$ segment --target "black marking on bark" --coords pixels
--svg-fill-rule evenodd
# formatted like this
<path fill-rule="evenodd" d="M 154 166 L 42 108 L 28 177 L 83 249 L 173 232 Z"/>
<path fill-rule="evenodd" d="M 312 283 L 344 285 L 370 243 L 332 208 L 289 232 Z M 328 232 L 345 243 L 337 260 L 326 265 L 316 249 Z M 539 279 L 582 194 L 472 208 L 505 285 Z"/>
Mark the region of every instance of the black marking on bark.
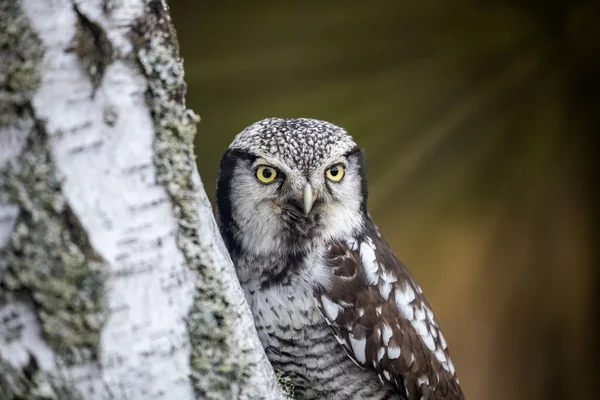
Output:
<path fill-rule="evenodd" d="M 73 2 L 73 8 L 78 18 L 77 28 L 74 39 L 73 47 L 67 50 L 73 51 L 77 54 L 85 70 L 89 77 L 93 87 L 92 98 L 101 83 L 106 69 L 113 61 L 114 57 L 113 46 L 103 28 L 97 22 L 90 20 Z"/>
<path fill-rule="evenodd" d="M 103 0 L 102 5 L 103 12 L 108 15 L 110 14 L 117 8 L 121 5 L 121 0 Z"/>
<path fill-rule="evenodd" d="M 106 124 L 111 127 L 115 125 L 118 119 L 119 115 L 118 108 L 112 105 L 108 105 L 104 107 L 103 112 L 103 119 Z"/>

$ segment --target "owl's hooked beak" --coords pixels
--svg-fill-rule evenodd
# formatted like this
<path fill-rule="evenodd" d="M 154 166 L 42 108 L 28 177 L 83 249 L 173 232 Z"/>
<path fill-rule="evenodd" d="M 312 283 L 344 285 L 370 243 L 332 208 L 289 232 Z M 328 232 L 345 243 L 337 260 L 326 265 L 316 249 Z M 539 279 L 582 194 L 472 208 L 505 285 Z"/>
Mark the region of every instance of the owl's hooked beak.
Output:
<path fill-rule="evenodd" d="M 303 196 L 303 201 L 305 216 L 308 216 L 313 206 L 314 201 L 316 200 L 317 195 L 318 194 L 313 192 L 312 186 L 308 182 L 305 186 Z"/>

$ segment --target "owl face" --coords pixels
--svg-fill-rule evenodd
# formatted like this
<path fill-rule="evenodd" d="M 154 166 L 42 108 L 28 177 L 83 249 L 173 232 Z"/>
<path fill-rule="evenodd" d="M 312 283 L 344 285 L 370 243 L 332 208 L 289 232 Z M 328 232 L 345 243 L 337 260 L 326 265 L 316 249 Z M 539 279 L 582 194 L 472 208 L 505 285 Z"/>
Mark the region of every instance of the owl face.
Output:
<path fill-rule="evenodd" d="M 235 138 L 222 160 L 217 192 L 220 219 L 227 232 L 223 232 L 226 240 L 257 254 L 268 254 L 278 251 L 301 250 L 316 240 L 325 240 L 345 237 L 362 226 L 366 193 L 362 167 L 362 154 L 352 139 L 343 129 L 326 122 L 309 119 L 267 119 L 250 126 Z"/>

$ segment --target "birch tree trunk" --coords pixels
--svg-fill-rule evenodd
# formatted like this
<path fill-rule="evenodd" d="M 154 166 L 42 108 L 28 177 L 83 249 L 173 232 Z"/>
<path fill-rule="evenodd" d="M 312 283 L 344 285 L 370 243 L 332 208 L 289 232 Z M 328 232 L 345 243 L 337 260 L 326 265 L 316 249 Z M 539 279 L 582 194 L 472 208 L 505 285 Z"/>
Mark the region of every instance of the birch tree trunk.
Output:
<path fill-rule="evenodd" d="M 220 237 L 194 162 L 192 142 L 198 117 L 185 107 L 185 84 L 175 36 L 164 1 L 149 0 L 0 0 L 0 398 L 97 399 L 259 399 L 284 398 L 260 344 L 232 264 Z"/>

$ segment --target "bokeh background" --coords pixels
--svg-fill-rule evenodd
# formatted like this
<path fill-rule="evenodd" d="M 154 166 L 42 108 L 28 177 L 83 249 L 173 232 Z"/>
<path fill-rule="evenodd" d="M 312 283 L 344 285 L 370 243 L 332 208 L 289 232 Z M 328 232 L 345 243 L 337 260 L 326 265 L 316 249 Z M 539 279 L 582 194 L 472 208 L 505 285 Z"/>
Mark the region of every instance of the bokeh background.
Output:
<path fill-rule="evenodd" d="M 187 104 L 202 116 L 196 143 L 198 165 L 208 193 L 213 198 L 219 158 L 234 136 L 250 123 L 266 117 L 310 117 L 328 120 L 346 128 L 366 150 L 371 195 L 369 206 L 376 223 L 424 289 L 444 328 L 463 388 L 469 399 L 599 399 L 598 290 L 598 254 L 597 203 L 594 135 L 600 132 L 600 64 L 596 55 L 600 49 L 600 1 L 426 1 L 330 2 L 234 1 L 209 2 L 170 0 L 172 15 L 177 28 L 189 86 Z"/>

